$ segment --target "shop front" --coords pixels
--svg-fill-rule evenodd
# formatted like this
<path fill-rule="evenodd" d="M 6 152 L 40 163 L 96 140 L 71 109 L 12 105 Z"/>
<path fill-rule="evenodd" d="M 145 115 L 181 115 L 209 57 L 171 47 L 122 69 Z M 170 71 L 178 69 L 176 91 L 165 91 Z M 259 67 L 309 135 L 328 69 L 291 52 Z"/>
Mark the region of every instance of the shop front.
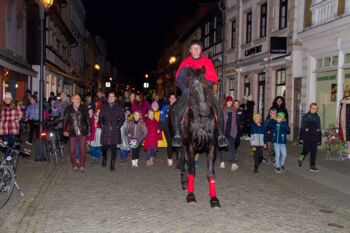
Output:
<path fill-rule="evenodd" d="M 29 88 L 28 83 L 29 75 L 27 74 L 20 73 L 13 70 L 11 70 L 2 66 L 0 66 L 0 89 L 1 87 L 0 99 L 2 100 L 5 93 L 6 92 L 11 92 L 13 99 L 19 101 L 23 101 L 25 95 L 25 91 L 31 88 Z M 33 72 L 30 72 L 30 74 L 35 74 L 34 70 Z"/>

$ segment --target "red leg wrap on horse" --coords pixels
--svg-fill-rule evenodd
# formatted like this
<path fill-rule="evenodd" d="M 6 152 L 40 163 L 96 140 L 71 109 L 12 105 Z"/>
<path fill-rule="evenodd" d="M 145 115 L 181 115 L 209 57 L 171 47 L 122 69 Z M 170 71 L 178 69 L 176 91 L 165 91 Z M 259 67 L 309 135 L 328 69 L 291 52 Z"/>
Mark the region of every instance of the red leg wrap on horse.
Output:
<path fill-rule="evenodd" d="M 216 193 L 215 182 L 215 178 L 209 178 L 209 195 L 212 199 L 212 197 L 216 197 Z"/>
<path fill-rule="evenodd" d="M 193 193 L 194 191 L 194 176 L 189 174 L 188 177 L 188 193 Z"/>

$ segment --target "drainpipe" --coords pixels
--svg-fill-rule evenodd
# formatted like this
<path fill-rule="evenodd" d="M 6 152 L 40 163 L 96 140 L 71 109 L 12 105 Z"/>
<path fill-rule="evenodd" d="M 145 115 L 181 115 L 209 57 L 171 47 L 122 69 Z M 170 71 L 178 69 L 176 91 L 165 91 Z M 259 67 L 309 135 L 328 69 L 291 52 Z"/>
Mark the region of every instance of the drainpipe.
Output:
<path fill-rule="evenodd" d="M 337 76 L 337 95 L 336 110 L 336 119 L 339 119 L 339 113 L 340 101 L 342 100 L 343 96 L 343 87 L 344 81 L 343 76 L 344 54 L 342 50 L 341 49 L 341 38 L 339 38 L 337 39 L 338 57 Z"/>
<path fill-rule="evenodd" d="M 226 16 L 226 0 L 221 0 L 219 3 L 219 10 L 221 11 L 222 15 L 222 44 L 221 49 L 222 47 L 221 62 L 221 76 L 219 86 L 220 84 L 219 91 L 220 89 L 219 103 L 223 103 L 225 96 L 225 84 L 224 80 L 225 64 L 225 42 Z"/>

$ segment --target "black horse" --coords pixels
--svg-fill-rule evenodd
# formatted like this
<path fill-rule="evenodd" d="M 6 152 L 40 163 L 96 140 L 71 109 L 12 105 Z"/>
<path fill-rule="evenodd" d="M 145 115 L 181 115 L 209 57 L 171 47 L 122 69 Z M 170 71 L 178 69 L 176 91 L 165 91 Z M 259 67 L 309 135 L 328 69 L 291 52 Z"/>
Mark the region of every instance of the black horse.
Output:
<path fill-rule="evenodd" d="M 188 192 L 187 199 L 188 203 L 196 202 L 194 191 L 195 163 L 195 155 L 198 153 L 207 153 L 207 176 L 209 184 L 209 194 L 211 207 L 220 207 L 220 203 L 216 196 L 214 164 L 216 159 L 217 153 L 218 121 L 218 117 L 214 109 L 213 97 L 209 86 L 205 76 L 205 67 L 195 70 L 191 68 L 188 69 L 188 81 L 187 86 L 190 92 L 188 100 L 184 114 L 181 120 L 181 130 L 182 146 L 178 152 L 178 158 L 181 171 L 181 180 L 182 188 Z"/>

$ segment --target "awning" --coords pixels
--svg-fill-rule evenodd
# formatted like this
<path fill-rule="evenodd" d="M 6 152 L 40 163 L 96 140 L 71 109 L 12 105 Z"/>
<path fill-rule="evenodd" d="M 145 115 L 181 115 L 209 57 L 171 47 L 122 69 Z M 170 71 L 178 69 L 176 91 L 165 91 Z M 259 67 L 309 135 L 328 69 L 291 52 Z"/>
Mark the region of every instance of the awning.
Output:
<path fill-rule="evenodd" d="M 65 82 L 69 84 L 72 84 L 74 82 L 79 82 L 81 84 L 86 84 L 86 80 L 83 79 L 71 74 L 69 74 L 61 69 L 57 67 L 49 62 L 44 63 L 49 70 L 50 71 L 59 75 L 65 78 Z"/>
<path fill-rule="evenodd" d="M 46 68 L 48 68 L 48 70 L 59 75 L 63 77 L 70 78 L 71 78 L 71 75 L 59 68 L 49 62 L 45 62 Z"/>
<path fill-rule="evenodd" d="M 5 52 L 0 50 L 0 65 L 8 69 L 25 75 L 32 76 L 37 76 L 37 72 L 34 71 L 30 66 L 30 65 L 24 63 L 24 62 L 13 56 L 5 53 Z"/>

